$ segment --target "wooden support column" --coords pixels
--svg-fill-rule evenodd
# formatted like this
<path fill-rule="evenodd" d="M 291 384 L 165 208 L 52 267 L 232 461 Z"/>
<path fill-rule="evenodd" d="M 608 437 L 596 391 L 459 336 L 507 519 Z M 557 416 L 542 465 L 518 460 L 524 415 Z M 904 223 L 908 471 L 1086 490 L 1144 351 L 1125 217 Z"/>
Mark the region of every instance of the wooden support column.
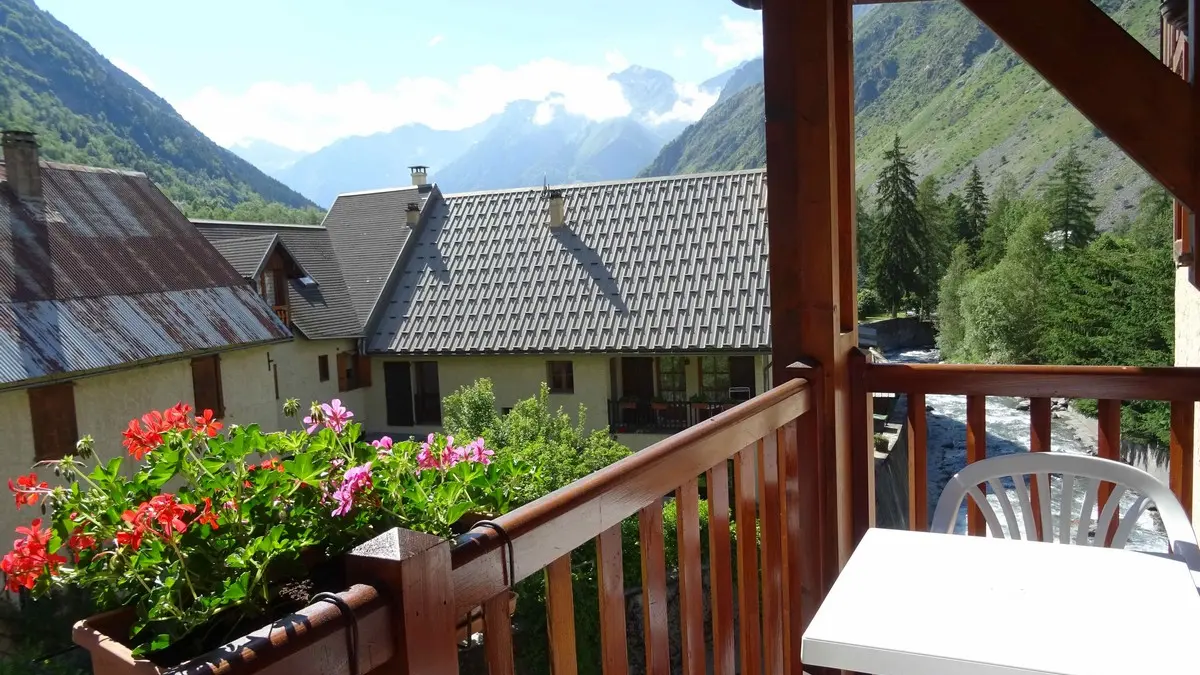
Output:
<path fill-rule="evenodd" d="M 1193 97 L 1188 85 L 1090 0 L 960 0 L 968 8 L 1114 142 L 1182 202 L 1195 211 L 1200 200 L 1195 178 L 1194 117 Z"/>
<path fill-rule="evenodd" d="M 798 419 L 795 441 L 781 446 L 797 453 L 797 466 L 805 479 L 798 500 L 802 544 L 788 547 L 803 557 L 789 566 L 789 573 L 801 578 L 803 606 L 800 614 L 810 617 L 831 586 L 851 550 L 851 426 L 861 429 L 866 419 L 850 420 L 849 347 L 853 346 L 853 326 L 846 337 L 841 326 L 848 316 L 840 309 L 843 294 L 840 281 L 854 270 L 842 270 L 844 264 L 854 264 L 839 249 L 849 227 L 848 238 L 854 238 L 851 214 L 840 213 L 843 195 L 853 194 L 853 165 L 838 159 L 853 154 L 839 144 L 853 144 L 853 135 L 839 135 L 836 43 L 849 32 L 851 0 L 766 0 L 763 5 L 770 269 L 774 379 L 776 384 L 803 375 L 813 383 L 811 412 Z M 809 366 L 802 375 L 787 367 L 799 361 Z M 849 50 L 842 44 L 843 67 L 849 68 Z"/>
<path fill-rule="evenodd" d="M 449 541 L 429 534 L 394 528 L 357 547 L 346 556 L 347 575 L 351 582 L 373 584 L 387 593 L 391 611 L 390 624 L 393 630 L 393 658 L 378 671 L 399 675 L 458 675 L 456 621 Z"/>

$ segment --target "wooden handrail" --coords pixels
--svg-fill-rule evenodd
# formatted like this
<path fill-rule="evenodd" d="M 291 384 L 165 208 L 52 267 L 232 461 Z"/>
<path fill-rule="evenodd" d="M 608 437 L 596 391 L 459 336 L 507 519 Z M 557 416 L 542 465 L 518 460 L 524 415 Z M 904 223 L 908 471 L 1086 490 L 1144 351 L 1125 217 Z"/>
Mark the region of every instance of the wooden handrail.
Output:
<path fill-rule="evenodd" d="M 1200 368 L 1171 367 L 1079 366 L 1037 366 L 869 363 L 865 371 L 866 389 L 871 392 L 1036 397 L 1092 398 L 1130 400 L 1200 401 Z"/>
<path fill-rule="evenodd" d="M 772 433 L 809 410 L 809 384 L 799 378 L 784 384 L 500 517 L 495 520 L 509 538 L 515 559 L 509 561 L 506 544 L 497 530 L 480 526 L 457 538 L 452 554 L 456 608 L 462 614 L 572 551 L 723 460 L 731 458 L 748 445 Z M 514 577 L 508 578 L 510 561 Z"/>

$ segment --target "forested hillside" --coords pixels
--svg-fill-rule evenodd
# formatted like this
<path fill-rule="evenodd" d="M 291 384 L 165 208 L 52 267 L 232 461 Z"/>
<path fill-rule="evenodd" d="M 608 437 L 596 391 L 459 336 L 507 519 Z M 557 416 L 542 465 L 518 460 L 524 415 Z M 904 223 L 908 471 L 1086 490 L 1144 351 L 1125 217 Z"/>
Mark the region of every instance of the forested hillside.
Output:
<path fill-rule="evenodd" d="M 857 165 L 859 184 L 872 186 L 879 177 L 885 153 L 897 133 L 909 149 L 917 177 L 938 176 L 945 190 L 962 185 L 974 164 L 990 189 L 1005 175 L 1011 175 L 1021 191 L 1042 184 L 1051 165 L 1066 146 L 1075 145 L 1083 159 L 1093 168 L 1102 227 L 1113 225 L 1121 215 L 1134 216 L 1141 190 L 1149 184 L 1147 177 L 1030 68 L 1022 62 L 958 2 L 915 2 L 883 5 L 863 16 L 855 25 L 855 57 Z M 765 161 L 764 111 L 762 88 L 743 90 L 744 99 L 723 101 L 660 153 L 644 174 L 657 175 L 761 166 Z M 1158 0 L 1096 0 L 1098 4 L 1150 48 L 1157 50 Z"/>
<path fill-rule="evenodd" d="M 0 127 L 28 129 L 37 133 L 44 159 L 142 171 L 188 211 L 197 205 L 211 213 L 253 199 L 277 203 L 290 208 L 311 208 L 314 204 L 227 150 L 218 146 L 183 119 L 168 103 L 107 60 L 80 37 L 29 0 L 0 0 Z"/>

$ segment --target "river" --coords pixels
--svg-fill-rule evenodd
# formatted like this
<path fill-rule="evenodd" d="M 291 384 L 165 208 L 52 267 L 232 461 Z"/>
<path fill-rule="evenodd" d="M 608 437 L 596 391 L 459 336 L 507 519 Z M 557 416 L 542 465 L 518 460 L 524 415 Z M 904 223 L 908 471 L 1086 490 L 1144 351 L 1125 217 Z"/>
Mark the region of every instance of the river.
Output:
<path fill-rule="evenodd" d="M 948 480 L 966 465 L 966 396 L 942 395 L 927 395 L 929 503 L 931 511 Z M 1030 412 L 1016 409 L 1021 399 L 1006 397 L 987 397 L 987 453 L 988 457 L 1030 451 Z M 1051 426 L 1051 451 L 1078 454 L 1095 454 L 1094 435 L 1083 433 L 1062 416 L 1055 416 Z M 1139 519 L 1126 548 L 1148 551 L 1167 551 L 1167 539 L 1156 511 L 1147 511 Z M 914 363 L 937 363 L 941 357 L 936 350 L 911 350 L 887 355 L 888 361 Z M 1051 510 L 1055 523 L 1060 512 L 1059 498 L 1061 478 L 1051 477 Z M 1072 522 L 1077 523 L 1084 497 L 1083 481 L 1078 479 L 1074 493 Z M 966 504 L 960 509 L 957 532 L 966 532 Z M 1122 512 L 1135 502 L 1138 495 L 1126 494 L 1122 501 Z M 989 492 L 988 497 L 1000 514 L 997 497 Z M 1097 515 L 1093 507 L 1092 524 L 1094 528 Z M 1151 472 L 1155 474 L 1154 460 L 1150 458 Z M 1017 507 L 1018 520 L 1024 530 L 1020 512 Z M 1010 498 L 1010 502 L 1017 508 L 1016 498 Z"/>

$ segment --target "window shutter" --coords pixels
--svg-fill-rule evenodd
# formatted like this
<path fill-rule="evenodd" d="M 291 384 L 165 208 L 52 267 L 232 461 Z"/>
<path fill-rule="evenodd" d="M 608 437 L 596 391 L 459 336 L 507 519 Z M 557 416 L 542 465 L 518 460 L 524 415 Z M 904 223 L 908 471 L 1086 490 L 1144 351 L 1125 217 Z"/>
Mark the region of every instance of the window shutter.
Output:
<path fill-rule="evenodd" d="M 216 417 L 221 418 L 225 416 L 221 378 L 219 355 L 213 355 L 192 360 L 192 370 L 195 408 L 198 413 L 206 409 L 211 409 Z"/>
<path fill-rule="evenodd" d="M 74 446 L 78 439 L 78 432 L 72 382 L 28 389 L 31 422 L 34 438 L 34 461 L 56 460 L 74 452 Z"/>
<path fill-rule="evenodd" d="M 337 357 L 338 391 L 343 392 L 349 390 L 347 372 L 349 365 L 349 354 L 345 352 L 338 352 Z"/>
<path fill-rule="evenodd" d="M 355 371 L 357 378 L 357 387 L 370 387 L 372 382 L 371 379 L 371 369 L 370 358 L 368 355 L 359 353 L 357 356 Z"/>

